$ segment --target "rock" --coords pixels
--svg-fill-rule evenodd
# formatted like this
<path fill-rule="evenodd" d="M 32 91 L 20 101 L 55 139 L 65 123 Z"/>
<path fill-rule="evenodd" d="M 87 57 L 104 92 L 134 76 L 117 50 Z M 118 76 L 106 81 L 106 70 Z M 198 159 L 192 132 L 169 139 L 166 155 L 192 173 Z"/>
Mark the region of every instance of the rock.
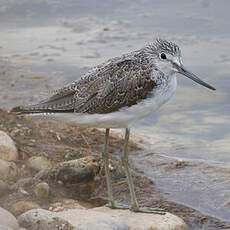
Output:
<path fill-rule="evenodd" d="M 8 161 L 16 161 L 18 158 L 18 152 L 14 142 L 11 138 L 11 137 L 6 134 L 5 132 L 1 131 L 0 132 L 0 159 L 2 159 Z"/>
<path fill-rule="evenodd" d="M 48 184 L 45 182 L 40 182 L 42 183 L 38 183 L 35 187 L 34 192 L 37 198 L 40 199 L 47 199 L 49 196 L 49 189 L 50 189 Z"/>
<path fill-rule="evenodd" d="M 58 212 L 57 215 L 61 218 L 67 221 L 72 224 L 75 228 L 75 229 L 82 230 L 87 230 L 91 229 L 96 230 L 129 230 L 128 226 L 123 220 L 116 218 L 108 213 L 104 213 L 91 210 L 79 209 L 71 209 L 67 211 Z"/>
<path fill-rule="evenodd" d="M 74 184 L 82 182 L 88 182 L 94 180 L 95 175 L 98 173 L 99 169 L 99 164 L 97 160 L 93 157 L 89 156 L 91 157 L 86 157 L 74 160 L 63 162 L 59 164 L 54 168 L 52 174 L 56 177 L 54 178 L 56 181 L 60 181 L 66 184 Z"/>
<path fill-rule="evenodd" d="M 18 223 L 16 219 L 11 213 L 4 209 L 0 207 L 0 226 L 4 226 L 6 230 L 9 229 L 17 230 L 19 227 Z M 0 229 L 2 229 L 1 227 Z"/>
<path fill-rule="evenodd" d="M 41 156 L 36 156 L 29 158 L 29 159 L 27 163 L 27 166 L 31 169 L 37 172 L 42 171 L 40 170 L 45 170 L 52 167 L 52 162 L 51 164 L 50 160 L 45 157 Z"/>
<path fill-rule="evenodd" d="M 49 208 L 49 211 L 54 211 L 54 212 L 66 210 L 71 209 L 77 208 L 80 209 L 86 209 L 86 208 L 79 204 L 79 201 L 71 199 L 64 199 L 66 198 L 62 199 L 60 200 L 62 201 L 58 202 L 52 203 Z"/>
<path fill-rule="evenodd" d="M 18 173 L 18 169 L 15 163 L 14 162 L 10 162 L 3 160 L 0 159 L 0 180 L 6 181 L 13 180 L 17 177 Z"/>
<path fill-rule="evenodd" d="M 33 202 L 29 201 L 20 201 L 15 203 L 11 206 L 10 210 L 12 214 L 13 213 L 16 217 L 17 216 L 28 211 L 28 210 L 35 209 L 39 208 L 40 206 L 37 204 Z"/>
<path fill-rule="evenodd" d="M 0 230 L 14 230 L 11 228 L 6 226 L 0 225 Z"/>
<path fill-rule="evenodd" d="M 9 188 L 8 184 L 1 180 L 0 181 L 0 197 L 3 196 L 8 193 L 9 189 Z"/>
<path fill-rule="evenodd" d="M 182 219 L 174 215 L 167 213 L 165 215 L 161 215 L 145 213 L 135 213 L 128 210 L 124 210 L 112 209 L 105 207 L 100 207 L 86 210 L 82 209 L 74 209 L 66 211 L 58 212 L 57 214 L 60 218 L 64 219 L 73 225 L 76 229 L 83 230 L 93 229 L 96 230 L 100 230 L 104 229 L 109 230 L 129 230 L 184 230 L 189 229 Z"/>
<path fill-rule="evenodd" d="M 33 209 L 35 210 L 31 210 L 19 216 L 18 220 L 20 225 L 20 226 L 24 227 L 29 230 L 41 230 L 39 229 L 52 230 L 56 229 L 65 230 L 71 230 L 75 228 L 70 224 L 70 223 L 63 219 L 57 216 L 56 213 L 51 212 L 43 209 Z"/>

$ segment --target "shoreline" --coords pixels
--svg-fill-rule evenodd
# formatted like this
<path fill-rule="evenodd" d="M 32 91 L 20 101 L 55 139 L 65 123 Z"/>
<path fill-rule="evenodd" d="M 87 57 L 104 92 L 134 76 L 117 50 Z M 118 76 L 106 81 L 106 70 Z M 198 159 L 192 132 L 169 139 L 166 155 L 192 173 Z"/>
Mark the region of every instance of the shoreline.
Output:
<path fill-rule="evenodd" d="M 55 203 L 68 199 L 71 200 L 66 209 L 73 207 L 78 203 L 86 207 L 96 207 L 106 204 L 106 185 L 104 176 L 101 171 L 96 173 L 95 180 L 90 180 L 89 183 L 81 182 L 81 190 L 77 189 L 78 185 L 71 183 L 63 187 L 53 181 L 49 182 L 52 195 L 48 200 L 40 200 L 35 197 L 32 191 L 36 183 L 32 180 L 38 175 L 28 167 L 28 159 L 37 156 L 43 156 L 49 159 L 53 165 L 72 159 L 80 159 L 83 157 L 94 157 L 100 166 L 100 152 L 103 146 L 104 134 L 102 131 L 95 129 L 85 129 L 59 122 L 43 120 L 35 120 L 30 118 L 18 117 L 3 110 L 0 110 L 0 129 L 10 135 L 16 144 L 20 158 L 15 162 L 20 172 L 16 178 L 8 183 L 11 188 L 9 193 L 0 198 L 0 203 L 2 207 L 11 211 L 14 203 L 24 200 L 34 202 L 43 208 L 48 209 Z M 156 207 L 160 207 L 180 217 L 193 229 L 221 229 L 230 227 L 230 223 L 228 223 L 201 213 L 189 207 L 167 200 L 159 191 L 153 182 L 140 172 L 133 168 L 134 183 L 136 187 L 137 197 L 142 206 Z M 114 194 L 116 200 L 125 204 L 129 201 L 129 196 L 128 189 L 119 159 L 122 149 L 123 140 L 118 135 L 113 133 L 110 142 L 109 150 L 111 158 Z M 135 154 L 140 151 L 145 151 L 131 140 L 130 149 L 130 154 Z M 23 196 L 19 188 L 23 188 L 28 194 Z M 82 191 L 90 191 L 86 194 L 82 195 Z"/>

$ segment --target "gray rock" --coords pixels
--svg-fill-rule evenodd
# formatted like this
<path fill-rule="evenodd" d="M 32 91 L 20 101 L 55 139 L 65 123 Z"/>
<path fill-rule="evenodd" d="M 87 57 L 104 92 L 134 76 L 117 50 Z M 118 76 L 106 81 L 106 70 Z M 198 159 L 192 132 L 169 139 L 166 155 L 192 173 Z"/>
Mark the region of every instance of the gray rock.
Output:
<path fill-rule="evenodd" d="M 100 230 L 104 229 L 109 230 L 148 230 L 152 229 L 161 230 L 188 230 L 187 226 L 182 219 L 174 215 L 167 213 L 164 215 L 144 213 L 135 213 L 128 210 L 112 209 L 105 207 L 100 207 L 86 210 L 82 209 L 74 209 L 66 211 L 58 212 L 57 214 L 60 218 L 64 219 L 72 224 L 76 229 L 81 230 L 88 230 L 92 229 L 96 230 Z"/>
<path fill-rule="evenodd" d="M 15 180 L 16 176 L 17 178 L 18 173 L 18 169 L 15 163 L 14 162 L 10 162 L 0 159 L 0 180 L 7 181 L 11 180 Z"/>
<path fill-rule="evenodd" d="M 40 208 L 40 207 L 37 203 L 30 201 L 19 201 L 15 203 L 11 206 L 10 210 L 12 214 L 13 213 L 16 216 L 18 216 L 23 213 L 29 210 L 34 209 Z"/>
<path fill-rule="evenodd" d="M 51 164 L 50 160 L 45 157 L 41 156 L 36 156 L 29 158 L 29 159 L 27 163 L 27 166 L 31 169 L 37 172 L 48 169 L 52 167 L 52 162 Z"/>
<path fill-rule="evenodd" d="M 0 230 L 14 230 L 11 228 L 6 226 L 0 225 Z"/>
<path fill-rule="evenodd" d="M 62 230 L 73 230 L 74 228 L 70 223 L 63 219 L 57 216 L 56 213 L 52 212 L 42 209 L 33 209 L 21 215 L 18 219 L 20 226 L 24 227 L 29 230 L 39 230 L 43 229 L 48 230 L 55 230 L 53 229 Z"/>
<path fill-rule="evenodd" d="M 0 130 L 0 159 L 2 159 L 8 161 L 16 161 L 18 158 L 18 152 L 14 142 L 6 133 Z"/>
<path fill-rule="evenodd" d="M 119 219 L 113 216 L 108 213 L 103 213 L 90 210 L 80 209 L 71 209 L 67 211 L 58 212 L 57 214 L 59 217 L 64 219 L 69 222 L 78 230 L 92 230 L 90 229 L 97 230 L 129 230 L 128 226 L 123 220 L 119 220 Z"/>
<path fill-rule="evenodd" d="M 11 213 L 4 209 L 0 207 L 0 226 L 3 226 L 2 229 L 5 229 L 3 228 L 4 226 L 6 230 L 7 228 L 8 226 L 8 230 L 9 229 L 17 230 L 19 227 L 18 223 L 16 219 Z"/>
<path fill-rule="evenodd" d="M 34 191 L 35 194 L 38 199 L 47 199 L 49 196 L 49 190 L 50 190 L 49 186 L 46 182 L 43 182 L 39 183 L 35 186 Z"/>

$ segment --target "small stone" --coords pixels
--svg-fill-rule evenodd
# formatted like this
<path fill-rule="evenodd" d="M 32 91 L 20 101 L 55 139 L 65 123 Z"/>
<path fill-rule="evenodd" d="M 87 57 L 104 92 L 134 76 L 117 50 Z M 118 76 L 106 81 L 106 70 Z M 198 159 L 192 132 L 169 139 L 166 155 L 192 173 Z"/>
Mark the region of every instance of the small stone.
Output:
<path fill-rule="evenodd" d="M 57 202 L 51 205 L 54 207 L 58 207 L 62 206 L 62 203 L 61 202 Z"/>
<path fill-rule="evenodd" d="M 41 156 L 36 156 L 29 158 L 27 165 L 29 168 L 37 172 L 41 171 L 42 170 L 48 169 L 52 167 L 52 162 L 51 164 L 50 160 L 45 157 Z"/>
<path fill-rule="evenodd" d="M 0 197 L 3 196 L 8 193 L 9 189 L 9 188 L 8 184 L 1 180 L 0 181 Z"/>
<path fill-rule="evenodd" d="M 79 204 L 79 201 L 71 199 L 66 199 L 64 198 L 60 201 L 62 202 L 56 202 L 51 204 L 49 208 L 50 211 L 62 211 L 64 210 L 76 208 L 81 209 L 86 209 L 86 208 Z"/>
<path fill-rule="evenodd" d="M 52 170 L 52 174 L 55 175 L 55 181 L 62 181 L 62 183 L 67 184 L 74 184 L 82 182 L 86 182 L 93 181 L 95 177 L 99 170 L 99 164 L 97 160 L 93 157 L 85 157 L 79 159 L 63 162 L 59 164 Z"/>
<path fill-rule="evenodd" d="M 14 162 L 10 162 L 3 160 L 0 159 L 0 180 L 7 181 L 11 180 L 15 180 L 16 176 L 17 178 L 18 173 L 18 169 L 15 163 Z"/>
<path fill-rule="evenodd" d="M 5 132 L 1 131 L 0 132 L 0 159 L 2 159 L 8 161 L 16 161 L 18 158 L 18 152 L 14 142 L 11 138 L 11 137 L 6 134 Z"/>
<path fill-rule="evenodd" d="M 13 229 L 15 230 L 19 228 L 19 227 L 18 223 L 16 219 L 11 213 L 4 209 L 0 207 L 0 226 L 3 226 L 5 227 L 6 230 L 9 229 Z M 3 228 L 2 228 L 0 227 L 0 229 L 5 229 Z"/>
<path fill-rule="evenodd" d="M 35 187 L 34 192 L 37 198 L 40 199 L 47 199 L 49 196 L 49 189 L 50 191 L 49 185 L 45 182 L 40 182 L 42 183 L 38 183 Z"/>
<path fill-rule="evenodd" d="M 40 207 L 39 205 L 33 202 L 29 201 L 20 201 L 15 203 L 11 206 L 10 210 L 12 214 L 13 213 L 16 216 L 20 215 L 25 212 L 27 212 L 27 211 L 32 209 L 36 209 Z"/>
<path fill-rule="evenodd" d="M 54 207 L 53 212 L 59 212 L 64 210 L 64 207 L 60 206 L 55 208 Z"/>
<path fill-rule="evenodd" d="M 20 226 L 24 227 L 29 230 L 36 230 L 40 229 L 51 230 L 57 229 L 66 230 L 73 230 L 74 228 L 69 222 L 57 216 L 57 214 L 53 212 L 47 210 L 41 209 L 33 209 L 35 210 L 31 210 L 21 215 L 20 215 L 18 219 Z"/>

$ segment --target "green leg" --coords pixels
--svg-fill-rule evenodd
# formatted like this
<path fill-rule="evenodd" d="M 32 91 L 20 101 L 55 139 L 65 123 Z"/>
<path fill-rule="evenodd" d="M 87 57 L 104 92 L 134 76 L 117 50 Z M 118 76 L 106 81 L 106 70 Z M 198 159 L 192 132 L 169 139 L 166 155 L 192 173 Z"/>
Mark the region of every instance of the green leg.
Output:
<path fill-rule="evenodd" d="M 108 198 L 108 202 L 107 206 L 113 209 L 128 209 L 130 208 L 122 205 L 116 204 L 115 203 L 112 191 L 112 185 L 110 172 L 109 167 L 109 158 L 108 151 L 109 133 L 110 129 L 108 128 L 106 128 L 105 141 L 104 146 L 104 150 L 102 154 L 103 161 L 104 163 L 106 179 L 107 186 Z"/>
<path fill-rule="evenodd" d="M 109 168 L 109 164 L 108 147 L 109 133 L 110 129 L 108 128 L 106 128 L 105 141 L 104 146 L 104 150 L 102 156 L 104 164 L 105 170 L 106 179 L 108 195 L 108 199 L 109 201 L 108 206 L 112 208 L 114 207 L 114 200 L 112 192 L 112 186 L 110 172 Z"/>
<path fill-rule="evenodd" d="M 130 129 L 126 128 L 125 137 L 124 150 L 124 154 L 122 158 L 122 163 L 125 170 L 127 180 L 130 192 L 131 200 L 131 208 L 133 211 L 138 210 L 139 210 L 139 205 L 137 201 L 135 193 L 134 188 L 133 180 L 129 169 L 128 156 L 128 144 L 130 133 Z"/>
<path fill-rule="evenodd" d="M 157 209 L 159 208 L 153 209 L 155 208 L 140 208 L 137 200 L 136 197 L 135 193 L 133 180 L 129 169 L 128 154 L 128 145 L 130 133 L 130 129 L 128 128 L 126 128 L 125 137 L 124 150 L 124 154 L 122 158 L 122 163 L 125 170 L 127 180 L 130 192 L 131 200 L 131 207 L 130 209 L 135 212 L 153 213 L 156 214 L 165 214 L 162 209 Z"/>

